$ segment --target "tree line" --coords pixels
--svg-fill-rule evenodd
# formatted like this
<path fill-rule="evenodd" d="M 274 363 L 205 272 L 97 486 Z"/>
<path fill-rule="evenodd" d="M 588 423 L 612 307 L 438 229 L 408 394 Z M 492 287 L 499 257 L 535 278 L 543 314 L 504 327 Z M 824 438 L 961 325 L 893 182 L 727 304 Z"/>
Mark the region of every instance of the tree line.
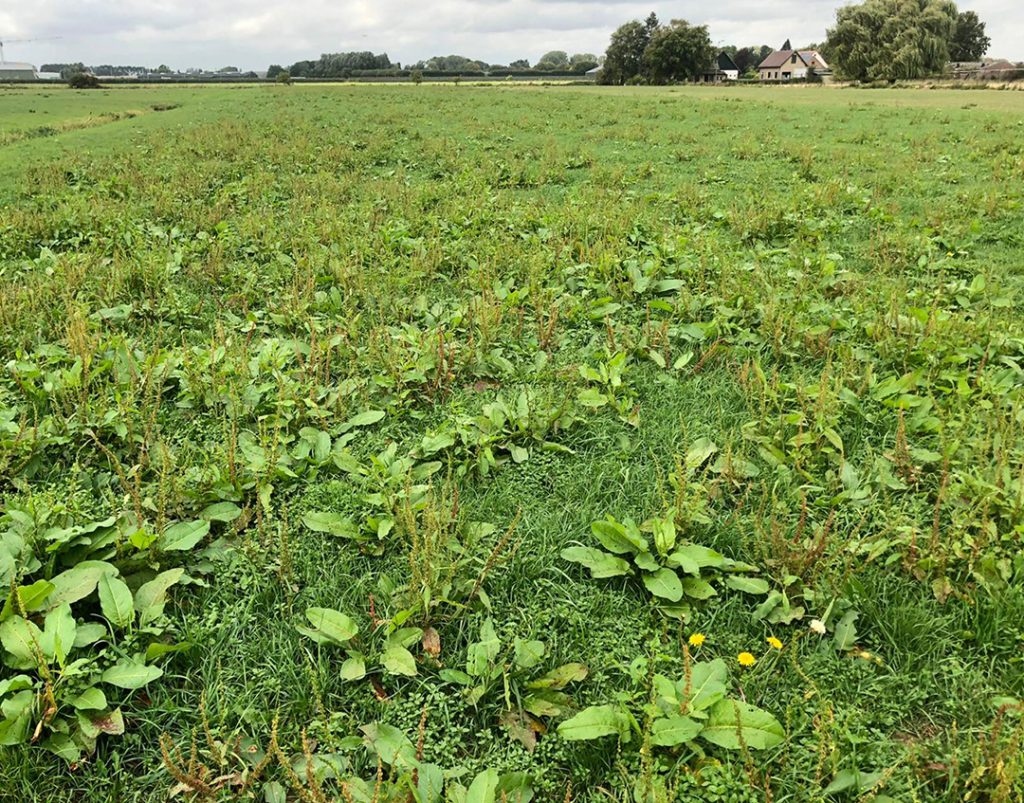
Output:
<path fill-rule="evenodd" d="M 469 74 L 499 71 L 581 74 L 599 65 L 599 57 L 590 53 L 569 54 L 565 51 L 550 51 L 542 56 L 532 67 L 528 59 L 515 60 L 506 65 L 490 63 L 461 55 L 434 56 L 405 66 L 404 70 L 436 73 Z M 268 68 L 268 78 L 277 78 L 284 74 L 291 77 L 312 78 L 344 78 L 368 72 L 386 73 L 403 71 L 403 65 L 398 62 L 392 62 L 386 53 L 376 54 L 368 51 L 358 52 L 323 53 L 319 59 L 298 61 L 289 66 L 274 64 Z"/>

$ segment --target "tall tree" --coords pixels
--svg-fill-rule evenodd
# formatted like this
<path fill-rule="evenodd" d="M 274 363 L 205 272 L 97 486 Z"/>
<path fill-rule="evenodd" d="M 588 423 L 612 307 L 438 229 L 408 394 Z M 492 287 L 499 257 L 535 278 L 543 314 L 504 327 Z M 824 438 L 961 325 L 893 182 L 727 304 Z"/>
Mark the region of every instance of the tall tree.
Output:
<path fill-rule="evenodd" d="M 793 50 L 790 39 L 787 39 L 782 46 L 781 50 L 785 51 L 789 51 Z"/>
<path fill-rule="evenodd" d="M 941 72 L 949 58 L 950 47 L 957 21 L 957 7 L 949 0 L 866 0 L 862 3 L 838 9 L 836 26 L 828 31 L 828 50 L 840 72 L 846 77 L 859 80 L 888 79 L 914 79 Z"/>
<path fill-rule="evenodd" d="M 619 27 L 612 35 L 610 43 L 605 55 L 605 62 L 601 77 L 604 82 L 614 84 L 621 84 L 633 77 L 640 74 L 643 68 L 644 52 L 650 39 L 650 31 L 644 23 L 634 20 Z"/>
<path fill-rule="evenodd" d="M 954 61 L 979 61 L 987 51 L 991 41 L 985 32 L 985 25 L 973 11 L 966 11 L 958 14 L 953 39 L 950 45 L 950 59 Z"/>
<path fill-rule="evenodd" d="M 714 55 L 707 26 L 692 26 L 684 20 L 672 20 L 669 25 L 657 28 L 652 35 L 644 53 L 644 65 L 646 74 L 651 83 L 663 83 L 693 79 L 709 68 Z"/>
<path fill-rule="evenodd" d="M 546 53 L 537 61 L 537 69 L 554 69 L 565 68 L 569 66 L 569 59 L 568 54 L 564 51 L 551 51 Z"/>

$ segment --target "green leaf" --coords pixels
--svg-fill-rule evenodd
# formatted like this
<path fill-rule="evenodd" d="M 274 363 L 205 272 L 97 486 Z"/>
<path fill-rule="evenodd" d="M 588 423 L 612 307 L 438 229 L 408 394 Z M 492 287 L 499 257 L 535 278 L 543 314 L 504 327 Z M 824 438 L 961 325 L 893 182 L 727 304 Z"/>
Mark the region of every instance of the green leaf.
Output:
<path fill-rule="evenodd" d="M 720 657 L 711 661 L 694 663 L 691 668 L 689 710 L 693 712 L 703 711 L 723 699 L 728 690 L 728 669 L 724 661 Z M 680 685 L 680 693 L 684 691 L 685 682 Z"/>
<path fill-rule="evenodd" d="M 25 689 L 4 700 L 0 707 L 4 718 L 0 723 L 0 746 L 12 746 L 22 744 L 28 741 L 29 729 L 32 719 L 33 708 L 36 698 L 35 690 Z"/>
<path fill-rule="evenodd" d="M 393 674 L 408 676 L 415 676 L 417 673 L 415 658 L 407 648 L 396 645 L 387 648 L 382 655 L 382 663 L 385 670 Z"/>
<path fill-rule="evenodd" d="M 68 654 L 74 647 L 77 626 L 69 603 L 64 603 L 46 614 L 40 645 L 49 660 L 57 659 L 58 663 L 63 664 Z"/>
<path fill-rule="evenodd" d="M 424 455 L 428 456 L 451 446 L 455 443 L 455 437 L 449 433 L 444 432 L 436 434 L 424 436 L 421 442 L 420 448 Z"/>
<path fill-rule="evenodd" d="M 53 753 L 70 764 L 76 762 L 81 758 L 82 748 L 71 739 L 68 735 L 61 733 L 52 733 L 48 738 L 43 741 L 41 746 L 45 749 Z"/>
<path fill-rule="evenodd" d="M 667 516 L 663 518 L 656 518 L 652 520 L 653 530 L 653 537 L 656 549 L 660 555 L 665 556 L 669 554 L 673 549 L 676 543 L 677 537 L 677 533 L 674 522 L 671 516 Z"/>
<path fill-rule="evenodd" d="M 781 744 L 785 738 L 783 727 L 772 715 L 756 707 L 742 701 L 731 699 L 722 699 L 713 706 L 700 736 L 711 743 L 727 749 L 741 749 L 741 742 L 751 749 L 767 749 Z"/>
<path fill-rule="evenodd" d="M 686 574 L 699 575 L 702 568 L 707 567 L 718 568 L 724 564 L 724 557 L 716 551 L 706 547 L 694 544 L 684 544 L 677 547 L 666 559 L 666 565 L 675 568 L 681 568 Z"/>
<path fill-rule="evenodd" d="M 608 404 L 608 398 L 598 390 L 594 388 L 587 388 L 579 393 L 577 399 L 581 405 L 595 409 L 600 408 Z"/>
<path fill-rule="evenodd" d="M 126 628 L 133 622 L 135 614 L 132 595 L 126 583 L 112 573 L 102 575 L 98 584 L 98 589 L 101 608 L 103 614 L 111 625 L 118 628 Z"/>
<path fill-rule="evenodd" d="M 340 672 L 340 677 L 344 680 L 350 681 L 362 679 L 366 674 L 365 658 L 362 654 L 354 652 L 349 652 L 349 657 L 343 662 Z"/>
<path fill-rule="evenodd" d="M 342 644 L 352 639 L 358 632 L 358 626 L 350 617 L 334 609 L 317 607 L 306 608 L 305 615 L 316 631 L 333 643 Z"/>
<path fill-rule="evenodd" d="M 77 625 L 75 640 L 73 647 L 80 648 L 94 644 L 108 634 L 106 626 L 100 623 L 92 622 Z"/>
<path fill-rule="evenodd" d="M 601 520 L 591 523 L 591 529 L 596 539 L 608 551 L 617 554 L 628 554 L 647 550 L 646 540 L 637 532 L 632 532 L 626 526 L 612 520 Z"/>
<path fill-rule="evenodd" d="M 42 652 L 42 633 L 34 623 L 16 615 L 11 617 L 0 625 L 0 642 L 6 652 L 5 663 L 15 669 L 23 669 L 36 668 L 38 664 L 37 658 Z"/>
<path fill-rule="evenodd" d="M 154 621 L 162 615 L 168 589 L 179 581 L 184 575 L 184 569 L 179 567 L 162 572 L 151 580 L 138 588 L 134 598 L 134 607 L 138 613 L 140 626 L 144 626 Z"/>
<path fill-rule="evenodd" d="M 359 427 L 368 426 L 377 423 L 385 417 L 385 412 L 382 410 L 367 410 L 356 415 L 349 419 L 346 424 L 351 427 Z"/>
<path fill-rule="evenodd" d="M 145 665 L 132 659 L 123 659 L 116 664 L 107 669 L 101 676 L 101 680 L 109 684 L 123 689 L 132 690 L 140 688 L 162 676 L 163 672 L 159 667 Z"/>
<path fill-rule="evenodd" d="M 351 519 L 344 517 L 339 514 L 330 512 L 311 512 L 303 515 L 303 522 L 306 527 L 316 532 L 324 532 L 338 537 L 358 539 L 361 535 L 359 528 Z"/>
<path fill-rule="evenodd" d="M 757 595 L 768 594 L 770 587 L 768 582 L 760 578 L 756 578 L 734 575 L 730 575 L 725 578 L 725 583 L 728 587 L 745 593 Z"/>
<path fill-rule="evenodd" d="M 597 739 L 605 736 L 614 735 L 625 737 L 628 733 L 628 720 L 619 707 L 613 704 L 593 706 L 584 709 L 574 716 L 560 723 L 557 728 L 558 734 L 564 739 L 572 741 Z"/>
<path fill-rule="evenodd" d="M 33 679 L 27 675 L 18 675 L 13 677 L 0 681 L 0 698 L 3 698 L 7 694 L 33 688 Z"/>
<path fill-rule="evenodd" d="M 95 590 L 101 576 L 107 573 L 117 573 L 116 568 L 109 563 L 102 561 L 84 561 L 71 568 L 53 578 L 52 582 L 55 587 L 46 600 L 46 607 L 52 609 L 63 603 L 74 603 L 88 596 Z"/>
<path fill-rule="evenodd" d="M 495 803 L 496 794 L 498 782 L 498 775 L 495 769 L 489 768 L 476 776 L 468 789 L 466 799 L 466 803 Z"/>
<path fill-rule="evenodd" d="M 175 644 L 171 644 L 160 642 L 154 642 L 149 644 L 146 650 L 144 658 L 147 663 L 151 663 L 156 660 L 164 656 L 169 654 L 188 651 L 194 646 L 191 642 L 186 641 Z"/>
<path fill-rule="evenodd" d="M 677 574 L 671 569 L 663 567 L 653 573 L 645 573 L 642 577 L 643 583 L 651 594 L 671 602 L 678 602 L 683 596 L 683 586 Z"/>
<path fill-rule="evenodd" d="M 706 581 L 699 577 L 685 577 L 682 581 L 682 587 L 685 594 L 691 598 L 701 600 L 707 599 L 716 595 L 715 589 Z"/>
<path fill-rule="evenodd" d="M 400 768 L 407 767 L 414 767 L 416 763 L 416 751 L 414 746 L 401 730 L 393 726 L 381 723 L 373 723 L 360 728 L 364 734 L 364 742 L 368 749 L 377 756 L 387 765 Z"/>
<path fill-rule="evenodd" d="M 416 776 L 416 803 L 439 803 L 442 799 L 442 793 L 444 786 L 444 772 L 438 765 L 422 762 L 417 765 Z"/>
<path fill-rule="evenodd" d="M 598 579 L 632 574 L 632 570 L 628 563 L 621 558 L 591 547 L 578 546 L 562 549 L 561 557 L 565 560 L 582 564 L 589 569 L 593 578 Z"/>
<path fill-rule="evenodd" d="M 90 687 L 69 701 L 70 705 L 77 710 L 104 710 L 107 706 L 107 701 L 105 695 L 102 690 L 96 687 Z"/>
<path fill-rule="evenodd" d="M 265 782 L 262 788 L 263 794 L 263 803 L 288 803 L 287 798 L 287 793 L 285 787 L 280 783 L 276 781 Z"/>
<path fill-rule="evenodd" d="M 707 438 L 701 438 L 695 441 L 687 452 L 685 458 L 685 465 L 688 474 L 692 474 L 695 470 L 705 463 L 718 449 L 717 445 Z"/>
<path fill-rule="evenodd" d="M 55 587 L 51 582 L 44 580 L 39 580 L 27 586 L 22 586 L 16 589 L 20 603 L 19 607 L 14 605 L 14 591 L 10 592 L 0 614 L 0 622 L 6 621 L 16 610 L 28 612 L 33 612 L 39 610 Z"/>
<path fill-rule="evenodd" d="M 516 637 L 514 641 L 514 660 L 517 667 L 524 669 L 528 669 L 534 667 L 543 659 L 545 652 L 545 646 L 544 642 L 536 640 L 524 640 Z"/>
<path fill-rule="evenodd" d="M 239 518 L 243 510 L 235 503 L 228 501 L 223 501 L 207 506 L 199 515 L 201 519 L 207 521 L 215 521 L 223 523 L 229 523 Z"/>
<path fill-rule="evenodd" d="M 701 731 L 701 724 L 687 716 L 676 715 L 657 719 L 653 722 L 651 740 L 653 744 L 666 747 L 676 746 L 693 740 Z"/>
<path fill-rule="evenodd" d="M 196 546 L 210 532 L 210 522 L 201 519 L 185 522 L 178 522 L 165 529 L 157 543 L 158 548 L 163 551 L 187 551 Z"/>
<path fill-rule="evenodd" d="M 846 769 L 838 772 L 830 783 L 824 790 L 824 794 L 837 794 L 846 792 L 863 793 L 868 791 L 878 784 L 883 776 L 883 772 L 866 773 L 851 769 Z"/>
<path fill-rule="evenodd" d="M 858 634 L 855 623 L 859 616 L 858 612 L 851 610 L 845 613 L 836 626 L 833 638 L 833 642 L 836 649 L 842 651 L 851 649 L 855 646 Z"/>

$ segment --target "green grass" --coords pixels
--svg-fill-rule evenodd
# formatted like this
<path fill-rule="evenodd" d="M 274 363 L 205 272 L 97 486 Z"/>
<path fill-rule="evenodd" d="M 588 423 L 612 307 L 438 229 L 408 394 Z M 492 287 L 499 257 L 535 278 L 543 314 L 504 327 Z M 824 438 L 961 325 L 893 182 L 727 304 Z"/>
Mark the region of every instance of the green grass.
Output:
<path fill-rule="evenodd" d="M 268 741 L 276 718 L 282 753 L 300 758 L 305 728 L 319 755 L 352 762 L 339 772 L 373 778 L 377 764 L 350 740 L 369 722 L 395 724 L 415 742 L 425 708 L 421 756 L 467 781 L 483 769 L 529 772 L 537 800 L 618 800 L 671 798 L 700 801 L 869 800 L 825 789 L 842 769 L 881 774 L 880 801 L 1020 800 L 1024 637 L 1024 418 L 1024 273 L 1024 93 L 759 87 L 751 89 L 461 86 L 132 87 L 80 93 L 60 88 L 0 89 L 0 485 L 2 533 L 27 533 L 28 550 L 0 566 L 4 586 L 50 578 L 86 557 L 114 562 L 131 588 L 176 565 L 196 582 L 177 584 L 153 634 L 125 627 L 80 652 L 94 672 L 158 639 L 194 645 L 153 662 L 164 674 L 137 692 L 101 684 L 127 725 L 123 736 L 102 736 L 70 766 L 37 743 L 0 748 L 0 800 L 163 800 L 175 783 L 160 759 L 163 733 L 187 755 L 193 734 L 210 783 L 241 768 L 206 739 Z M 659 516 L 683 499 L 674 517 L 681 537 L 758 567 L 758 575 L 805 609 L 804 617 L 772 625 L 751 617 L 762 598 L 721 588 L 683 622 L 663 616 L 635 578 L 596 579 L 560 555 L 571 544 L 594 545 L 592 521 Z M 552 717 L 532 753 L 502 729 L 503 683 L 472 705 L 440 669 L 460 668 L 487 617 L 503 639 L 543 639 L 549 651 L 541 668 L 581 661 L 590 675 L 569 689 L 579 708 L 628 698 L 639 729 L 631 742 L 563 740 Z M 696 741 L 674 750 L 644 748 L 650 672 L 683 673 L 682 643 L 695 631 L 708 636 L 697 658 L 722 657 L 745 699 L 779 719 L 786 739 L 768 750 L 730 751 Z M 379 686 L 341 679 L 342 648 L 318 645 L 296 630 L 309 606 L 336 608 L 354 618 L 374 651 L 373 618 L 437 628 L 441 668 L 416 647 L 417 676 L 378 675 Z M 366 466 L 390 444 L 415 463 L 441 462 L 411 512 L 401 498 L 416 481 L 402 472 L 372 500 L 346 466 Z M 134 530 L 155 534 L 221 500 L 244 511 L 186 552 L 129 545 Z M 309 529 L 302 518 L 313 511 L 396 519 L 392 533 L 363 545 Z M 86 524 L 119 515 L 111 546 L 60 545 L 52 528 Z M 426 566 L 451 579 L 450 600 L 425 615 L 412 603 Z M 498 399 L 512 407 L 524 392 L 533 416 L 494 432 L 478 418 Z M 844 611 L 857 612 L 855 635 L 842 648 L 808 629 L 820 617 L 834 630 Z M 702 438 L 719 450 L 680 488 L 679 461 Z M 580 372 L 625 354 L 621 386 L 612 389 Z M 322 430 L 339 459 L 308 460 L 299 439 Z M 263 779 L 249 791 L 220 781 L 210 798 L 263 797 Z M 73 604 L 79 627 L 102 613 L 94 593 Z M 57 683 L 58 723 L 68 714 L 73 678 Z M 301 794 L 277 760 L 264 777 Z M 367 409 L 385 413 L 367 426 L 345 424 Z M 741 670 L 735 656 L 749 649 L 759 663 Z M 435 451 L 423 436 L 453 435 Z M 615 401 L 588 407 L 596 391 Z M 46 707 L 33 700 L 33 729 Z"/>

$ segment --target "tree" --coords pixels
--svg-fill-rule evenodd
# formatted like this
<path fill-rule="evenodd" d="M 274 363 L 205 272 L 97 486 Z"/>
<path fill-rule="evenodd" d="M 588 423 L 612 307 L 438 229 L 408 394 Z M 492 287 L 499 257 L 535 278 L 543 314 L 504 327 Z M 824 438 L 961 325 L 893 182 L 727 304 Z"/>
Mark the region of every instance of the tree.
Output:
<path fill-rule="evenodd" d="M 515 70 L 526 70 L 530 69 L 530 64 L 529 60 L 525 59 L 519 59 L 509 63 L 509 68 Z"/>
<path fill-rule="evenodd" d="M 950 0 L 866 0 L 859 5 L 853 5 L 838 9 L 835 27 L 828 31 L 828 51 L 840 73 L 849 78 L 858 80 L 897 79 L 915 79 L 942 72 L 949 58 L 950 46 L 958 19 L 956 7 Z"/>
<path fill-rule="evenodd" d="M 550 51 L 542 56 L 539 60 L 536 66 L 537 69 L 548 70 L 564 69 L 569 67 L 569 59 L 568 54 L 564 51 Z"/>
<path fill-rule="evenodd" d="M 692 26 L 684 20 L 672 20 L 669 25 L 657 28 L 653 33 L 644 53 L 645 73 L 651 83 L 664 83 L 694 79 L 707 70 L 714 56 L 707 26 Z"/>
<path fill-rule="evenodd" d="M 416 85 L 420 85 L 423 80 L 423 71 L 419 69 L 415 69 L 410 72 L 410 78 L 412 82 Z"/>
<path fill-rule="evenodd" d="M 753 46 L 749 46 L 740 48 L 732 47 L 723 48 L 731 56 L 737 67 L 741 75 L 756 68 L 772 50 L 769 46 L 764 46 L 759 47 Z M 764 53 L 765 49 L 769 52 Z"/>
<path fill-rule="evenodd" d="M 785 51 L 789 51 L 793 50 L 790 39 L 787 39 L 782 46 L 781 50 Z"/>
<path fill-rule="evenodd" d="M 599 61 L 596 55 L 589 53 L 579 53 L 573 55 L 570 59 L 570 68 L 573 72 L 584 73 L 593 68 L 599 65 Z"/>
<path fill-rule="evenodd" d="M 605 62 L 601 77 L 604 82 L 614 84 L 622 84 L 631 78 L 640 74 L 643 68 L 644 52 L 650 40 L 651 32 L 647 24 L 634 20 L 619 27 L 612 35 L 611 40 L 605 55 Z"/>
<path fill-rule="evenodd" d="M 985 25 L 973 11 L 966 11 L 958 14 L 953 37 L 950 47 L 950 60 L 955 61 L 978 61 L 985 55 L 991 41 L 985 32 Z"/>
<path fill-rule="evenodd" d="M 268 67 L 267 74 L 267 79 L 275 79 L 280 73 L 285 72 L 284 68 L 281 65 L 273 64 Z"/>
<path fill-rule="evenodd" d="M 286 70 L 280 70 L 276 75 L 275 79 L 278 84 L 287 85 L 291 85 L 292 81 L 290 73 Z"/>

